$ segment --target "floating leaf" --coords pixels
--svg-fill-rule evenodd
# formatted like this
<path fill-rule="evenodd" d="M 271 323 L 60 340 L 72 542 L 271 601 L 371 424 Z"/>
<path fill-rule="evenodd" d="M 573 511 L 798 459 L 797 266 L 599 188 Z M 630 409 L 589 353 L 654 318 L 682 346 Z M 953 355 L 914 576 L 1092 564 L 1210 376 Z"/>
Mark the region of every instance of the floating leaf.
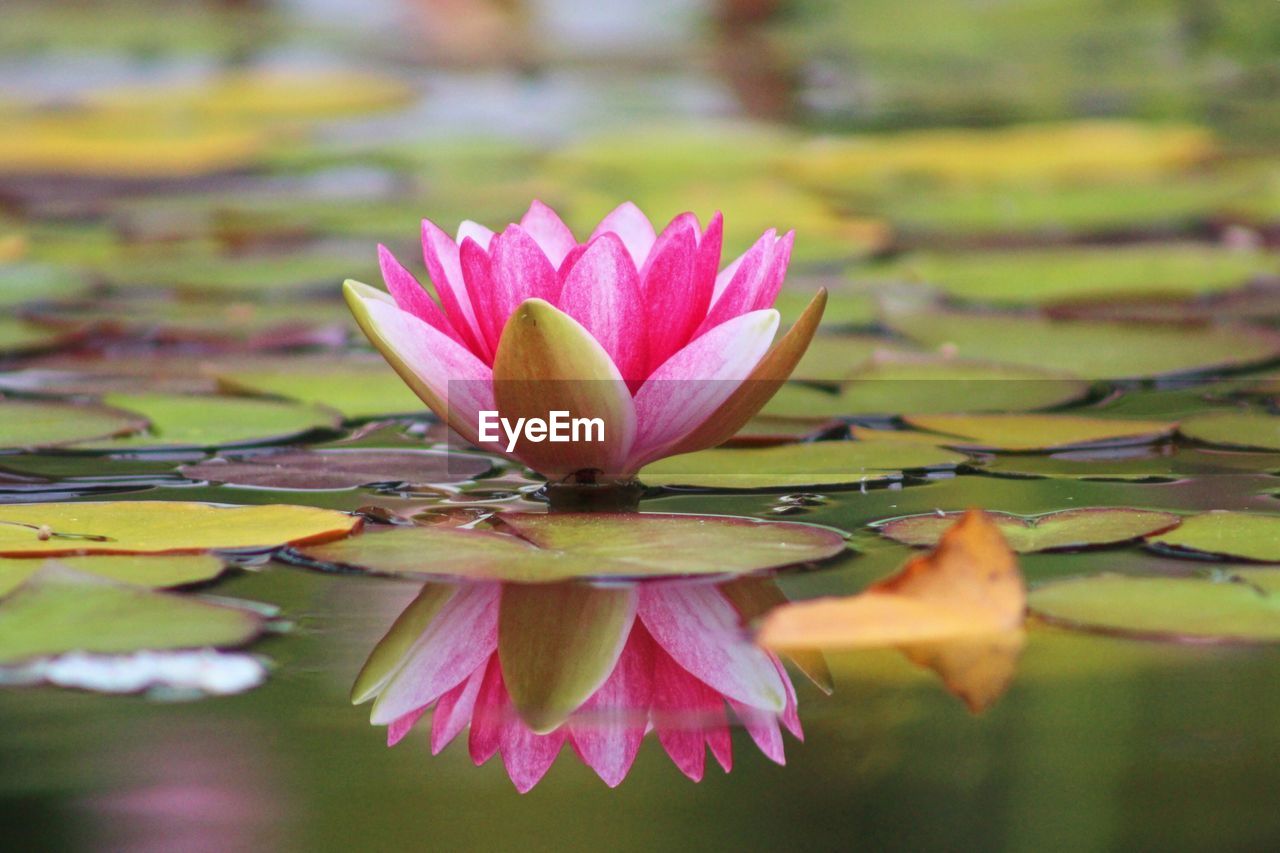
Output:
<path fill-rule="evenodd" d="M 588 513 L 502 513 L 498 520 L 504 532 L 446 527 L 403 527 L 319 546 L 292 549 L 292 553 L 309 563 L 388 574 L 417 576 L 438 575 L 528 583 L 551 583 L 583 577 L 645 577 L 745 573 L 829 558 L 845 550 L 844 538 L 833 530 L 805 525 L 716 516 Z"/>
<path fill-rule="evenodd" d="M 1231 447 L 1276 451 L 1280 451 L 1280 416 L 1253 412 L 1213 412 L 1193 416 L 1184 420 L 1177 429 L 1185 437 L 1209 444 Z"/>
<path fill-rule="evenodd" d="M 350 274 L 372 275 L 374 263 L 367 252 L 343 251 L 321 248 L 302 253 L 276 254 L 222 255 L 201 247 L 123 256 L 103 265 L 102 276 L 119 288 L 155 288 L 196 295 L 255 296 L 270 292 L 278 294 L 332 288 L 335 277 Z"/>
<path fill-rule="evenodd" d="M 1214 511 L 1193 516 L 1184 520 L 1179 527 L 1148 539 L 1149 543 L 1160 550 L 1176 554 L 1206 555 L 1264 562 L 1280 562 L 1280 516 L 1246 512 Z"/>
<path fill-rule="evenodd" d="M 210 555 L 137 556 L 92 555 L 88 556 L 63 556 L 56 558 L 59 564 L 77 572 L 126 583 L 153 588 L 175 587 L 210 580 L 220 575 L 225 567 L 221 559 Z M 45 561 L 35 558 L 16 558 L 0 557 L 0 598 L 15 589 L 40 569 Z"/>
<path fill-rule="evenodd" d="M 341 412 L 348 418 L 366 418 L 384 415 L 424 412 L 424 404 L 383 360 L 283 358 L 227 365 L 213 365 L 210 370 L 224 390 L 235 392 L 264 393 L 327 406 Z"/>
<path fill-rule="evenodd" d="M 891 350 L 895 344 L 889 339 L 872 335 L 834 334 L 818 334 L 813 338 L 791 377 L 795 380 L 828 383 L 840 382 L 880 354 Z M 824 311 L 824 323 L 834 326 L 834 322 Z"/>
<path fill-rule="evenodd" d="M 51 563 L 45 566 L 0 603 L 0 663 L 10 664 L 28 659 L 77 651 L 117 655 L 144 649 L 170 649 L 239 646 L 255 638 L 263 630 L 263 617 L 255 611 L 123 584 Z"/>
<path fill-rule="evenodd" d="M 1052 450 L 1091 445 L 1148 443 L 1169 436 L 1176 424 L 1157 421 L 1107 419 L 1062 415 L 914 415 L 904 419 L 914 427 L 954 438 L 934 439 L 948 446 L 999 451 L 1023 451 Z"/>
<path fill-rule="evenodd" d="M 89 440 L 124 436 L 146 428 L 148 422 L 145 417 L 115 408 L 40 400 L 0 399 L 0 449 L 32 449 L 61 446 Z"/>
<path fill-rule="evenodd" d="M 90 289 L 81 273 L 71 268 L 57 265 L 25 262 L 0 263 L 0 307 L 14 307 L 30 303 L 72 298 L 82 296 Z"/>
<path fill-rule="evenodd" d="M 1068 373 L 1088 379 L 1119 379 L 1177 375 L 1223 368 L 1233 368 L 1266 361 L 1280 354 L 1280 337 L 1271 331 L 1247 326 L 1216 325 L 1192 327 L 1178 325 L 1134 324 L 1083 321 L 1056 321 L 1038 317 L 955 312 L 929 312 L 894 315 L 888 319 L 894 328 L 916 342 L 958 358 L 1000 363 Z"/>
<path fill-rule="evenodd" d="M 1083 397 L 1089 390 L 1089 383 L 1063 375 L 1029 369 L 939 360 L 913 361 L 882 361 L 851 371 L 836 395 L 794 383 L 787 384 L 761 412 L 766 416 L 823 420 L 838 416 L 923 414 L 971 411 L 1017 411 L 1055 407 Z"/>
<path fill-rule="evenodd" d="M 283 505 L 245 506 L 221 506 L 193 502 L 137 501 L 18 504 L 0 505 L 0 556 L 19 556 L 92 554 L 193 553 L 215 549 L 266 549 L 282 545 L 326 542 L 359 530 L 361 520 L 345 513 L 311 507 Z"/>
<path fill-rule="evenodd" d="M 135 412 L 146 417 L 150 424 L 147 434 L 106 441 L 81 442 L 75 449 L 96 450 L 135 450 L 189 448 L 209 448 L 241 444 L 275 442 L 319 429 L 332 429 L 340 423 L 340 417 L 325 408 L 289 402 L 245 397 L 151 393 L 107 394 L 102 400 L 109 405 Z"/>
<path fill-rule="evenodd" d="M 39 326 L 14 318 L 0 316 L 0 356 L 6 356 L 28 354 L 58 347 L 69 341 L 71 337 L 64 332 Z"/>
<path fill-rule="evenodd" d="M 1280 598 L 1249 583 L 1197 578 L 1149 577 L 1104 574 L 1049 583 L 1032 591 L 1029 604 L 1034 614 L 1053 623 L 1076 629 L 1147 638 L 1209 642 L 1280 642 Z"/>
<path fill-rule="evenodd" d="M 921 443 L 898 443 L 892 444 L 844 441 L 821 441 L 759 448 L 718 448 L 665 458 L 647 466 L 638 473 L 639 480 L 651 486 L 684 486 L 714 489 L 741 489 L 847 485 L 901 478 L 903 471 L 953 467 L 968 460 L 965 454 Z"/>
<path fill-rule="evenodd" d="M 1074 509 L 1035 516 L 1024 516 L 988 511 L 988 516 L 996 525 L 1012 549 L 1017 553 L 1093 547 L 1127 542 L 1174 527 L 1181 521 L 1180 516 L 1163 512 L 1128 508 L 1098 507 Z M 942 536 L 963 514 L 952 512 L 915 515 L 894 519 L 873 525 L 883 536 L 908 545 L 931 547 L 937 544 Z"/>
<path fill-rule="evenodd" d="M 331 449 L 327 450 L 288 450 L 218 459 L 180 467 L 180 472 L 189 479 L 260 488 L 314 490 L 331 489 L 346 489 L 375 484 L 400 485 L 412 488 L 470 480 L 493 470 L 492 460 L 482 456 L 450 451 L 359 449 Z"/>

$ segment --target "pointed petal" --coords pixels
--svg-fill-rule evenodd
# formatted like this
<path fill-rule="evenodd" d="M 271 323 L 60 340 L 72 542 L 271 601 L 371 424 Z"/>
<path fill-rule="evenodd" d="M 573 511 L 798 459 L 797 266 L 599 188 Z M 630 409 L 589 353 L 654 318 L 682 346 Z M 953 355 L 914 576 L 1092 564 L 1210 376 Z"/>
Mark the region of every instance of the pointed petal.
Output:
<path fill-rule="evenodd" d="M 390 723 L 387 732 L 387 743 L 388 747 L 394 746 L 406 736 L 417 722 L 425 713 L 428 708 L 424 707 L 408 713 Z"/>
<path fill-rule="evenodd" d="M 615 234 L 605 234 L 592 240 L 566 276 L 557 306 L 584 327 L 606 351 L 628 384 L 637 387 L 646 374 L 645 313 L 636 269 L 620 239 Z"/>
<path fill-rule="evenodd" d="M 722 728 L 728 737 L 723 700 L 715 691 L 689 673 L 659 647 L 655 647 L 653 678 L 653 723 L 660 743 L 678 769 L 692 781 L 700 781 L 704 774 L 707 732 Z"/>
<path fill-rule="evenodd" d="M 519 793 L 527 793 L 542 779 L 556 759 L 567 737 L 563 728 L 546 734 L 537 734 L 524 725 L 518 717 L 513 717 L 502 730 L 500 750 L 509 777 Z"/>
<path fill-rule="evenodd" d="M 462 344 L 462 340 L 442 310 L 422 287 L 415 277 L 404 268 L 384 245 L 379 244 L 378 249 L 379 264 L 383 279 L 389 292 L 400 309 L 409 313 Z"/>
<path fill-rule="evenodd" d="M 723 233 L 723 216 L 718 210 L 713 216 L 699 239 L 696 275 L 698 280 L 697 293 L 705 295 L 703 311 L 704 315 L 717 294 L 716 289 L 717 274 L 722 253 Z"/>
<path fill-rule="evenodd" d="M 461 242 L 459 254 L 462 278 L 465 284 L 465 291 L 475 313 L 478 343 L 482 358 L 489 364 L 493 364 L 493 356 L 506 318 L 505 309 L 501 304 L 492 272 L 492 263 L 489 253 L 474 240 L 468 237 Z"/>
<path fill-rule="evenodd" d="M 780 321 L 777 312 L 771 309 L 742 315 L 709 331 L 675 354 L 646 380 L 635 396 L 637 435 L 627 467 L 637 470 L 649 461 L 672 453 L 670 449 L 700 427 L 730 399 L 766 353 Z"/>
<path fill-rule="evenodd" d="M 617 665 L 604 685 L 584 704 L 566 726 L 572 746 L 584 763 L 591 767 L 609 787 L 616 787 L 627 775 L 637 755 L 645 734 L 652 697 L 653 641 L 642 626 L 636 626 L 631 632 Z"/>
<path fill-rule="evenodd" d="M 408 654 L 423 632 L 456 592 L 456 587 L 450 584 L 427 583 L 414 600 L 404 609 L 372 651 L 354 682 L 350 693 L 352 704 L 360 704 L 372 698 L 383 689 L 392 676 L 402 668 Z"/>
<path fill-rule="evenodd" d="M 724 403 L 694 431 L 686 435 L 667 455 L 687 453 L 719 445 L 735 435 L 773 396 L 790 375 L 808 347 L 821 320 L 827 297 L 825 289 L 820 289 L 801 316 Z"/>
<path fill-rule="evenodd" d="M 510 703 L 502 684 L 500 666 L 496 655 L 492 655 L 483 671 L 483 675 L 472 715 L 468 741 L 468 748 L 471 759 L 476 766 L 482 765 L 499 751 L 505 718 L 510 714 Z"/>
<path fill-rule="evenodd" d="M 590 586 L 576 583 L 507 585 L 503 589 L 499 615 L 498 650 L 504 682 L 518 714 L 534 732 L 544 733 L 556 728 L 595 693 L 615 669 L 635 617 L 636 595 L 634 588 Z"/>
<path fill-rule="evenodd" d="M 391 679 L 372 707 L 371 721 L 376 724 L 389 723 L 411 711 L 433 703 L 447 691 L 463 681 L 481 666 L 497 646 L 498 583 L 468 584 L 462 587 L 431 622 L 410 651 L 404 665 Z"/>
<path fill-rule="evenodd" d="M 492 370 L 468 350 L 441 332 L 398 308 L 389 296 L 360 282 L 347 281 L 343 287 L 346 300 L 361 329 L 406 383 L 433 412 L 469 441 L 479 443 L 476 431 L 478 411 L 494 409 L 492 390 Z"/>
<path fill-rule="evenodd" d="M 423 257 L 431 280 L 444 312 L 468 349 L 478 356 L 484 357 L 480 347 L 480 334 L 475 313 L 463 277 L 460 263 L 459 246 L 452 238 L 428 220 L 422 220 L 421 227 Z"/>
<path fill-rule="evenodd" d="M 492 230 L 485 226 L 470 220 L 464 220 L 459 225 L 456 238 L 457 245 L 461 246 L 462 242 L 469 238 L 473 240 L 485 251 L 489 250 L 494 234 Z"/>
<path fill-rule="evenodd" d="M 540 201 L 534 200 L 520 222 L 521 227 L 537 242 L 553 266 L 559 267 L 567 254 L 578 244 L 572 232 L 552 209 Z"/>
<path fill-rule="evenodd" d="M 519 441 L 514 455 L 550 479 L 559 479 L 582 469 L 595 469 L 610 477 L 630 472 L 622 470 L 635 434 L 635 411 L 630 393 L 606 351 L 579 323 L 544 301 L 534 299 L 519 306 L 504 330 L 495 358 L 495 406 L 507 419 L 526 417 L 546 419 L 551 411 L 568 411 L 573 418 L 600 418 L 604 425 L 604 441 L 546 442 Z"/>
<path fill-rule="evenodd" d="M 488 668 L 487 664 L 476 669 L 467 680 L 448 691 L 438 700 L 433 714 L 431 734 L 431 751 L 433 755 L 439 754 L 462 730 L 471 720 L 484 678 Z"/>
<path fill-rule="evenodd" d="M 745 627 L 772 609 L 787 603 L 788 599 L 772 578 L 756 576 L 744 576 L 729 581 L 718 586 L 721 593 L 734 605 Z M 833 679 L 823 652 L 819 649 L 798 649 L 785 652 L 786 657 L 821 690 L 829 695 L 834 691 Z"/>
<path fill-rule="evenodd" d="M 740 626 L 735 608 L 711 585 L 675 581 L 648 583 L 641 591 L 639 616 L 654 639 L 675 662 L 724 697 L 776 714 L 785 710 L 786 690 L 770 654 L 754 644 Z"/>
<path fill-rule="evenodd" d="M 714 300 L 706 316 L 695 335 L 705 333 L 710 329 L 753 309 L 758 293 L 764 288 L 770 274 L 777 236 L 771 228 L 740 258 L 731 278 Z"/>
<path fill-rule="evenodd" d="M 683 214 L 672 222 L 657 239 L 641 273 L 645 317 L 644 324 L 648 337 L 645 376 L 651 373 L 688 342 L 706 313 L 711 291 L 699 292 L 699 286 L 706 283 L 697 278 L 699 260 L 697 220 L 692 214 Z"/>
<path fill-rule="evenodd" d="M 655 231 L 648 219 L 634 203 L 628 201 L 618 206 L 603 219 L 592 234 L 591 239 L 605 233 L 614 232 L 623 242 L 637 269 L 642 267 L 656 239 Z"/>
<path fill-rule="evenodd" d="M 785 757 L 784 746 L 776 714 L 731 701 L 729 703 L 742 722 L 745 729 L 764 755 L 779 765 L 785 765 Z"/>
<path fill-rule="evenodd" d="M 797 739 L 803 741 L 804 736 L 798 713 L 798 701 L 794 686 L 780 661 L 774 655 L 774 662 L 787 692 L 787 701 L 781 719 L 782 725 Z"/>

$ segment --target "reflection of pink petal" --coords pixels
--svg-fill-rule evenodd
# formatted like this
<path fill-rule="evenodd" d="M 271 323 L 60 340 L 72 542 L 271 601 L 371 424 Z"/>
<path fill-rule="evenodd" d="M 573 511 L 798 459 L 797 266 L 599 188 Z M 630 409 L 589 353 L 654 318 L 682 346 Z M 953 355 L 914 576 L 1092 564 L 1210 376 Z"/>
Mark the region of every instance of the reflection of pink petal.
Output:
<path fill-rule="evenodd" d="M 729 703 L 743 724 L 748 733 L 759 748 L 767 757 L 779 764 L 785 764 L 784 746 L 776 714 L 761 710 L 730 700 Z"/>
<path fill-rule="evenodd" d="M 598 691 L 582 705 L 566 727 L 572 746 L 584 763 L 591 767 L 609 787 L 615 787 L 625 778 L 639 750 L 648 723 L 648 712 L 652 699 L 653 642 L 642 625 L 634 625 L 614 671 Z"/>
<path fill-rule="evenodd" d="M 433 755 L 437 754 L 445 748 L 466 726 L 471 719 L 477 699 L 487 669 L 487 665 L 477 668 L 467 680 L 451 689 L 440 698 L 433 714 L 431 736 L 431 750 Z"/>
<path fill-rule="evenodd" d="M 502 680 L 501 669 L 496 654 L 489 661 L 473 712 L 469 742 L 471 757 L 476 766 L 483 764 L 496 753 L 500 752 L 509 777 L 519 792 L 525 793 L 537 784 L 553 764 L 568 735 L 563 726 L 546 735 L 536 734 L 523 723 L 515 712 Z"/>
<path fill-rule="evenodd" d="M 499 583 L 464 584 L 425 629 L 407 656 L 404 665 L 392 678 L 375 703 L 371 718 L 374 724 L 390 723 L 410 712 L 429 705 L 469 676 L 496 650 Z"/>
<path fill-rule="evenodd" d="M 490 658 L 485 670 L 472 715 L 468 746 L 472 761 L 478 766 L 488 761 L 499 750 L 503 715 L 510 712 L 509 701 L 502 683 L 500 666 L 496 654 Z"/>
<path fill-rule="evenodd" d="M 786 690 L 787 698 L 787 703 L 781 718 L 782 725 L 795 737 L 801 741 L 805 740 L 798 713 L 798 702 L 794 687 L 781 662 L 776 656 L 771 655 L 773 659 Z"/>
<path fill-rule="evenodd" d="M 673 762 L 682 773 L 695 782 L 702 779 L 705 766 L 706 741 L 715 743 L 714 753 L 724 766 L 727 762 L 723 756 L 730 752 L 723 700 L 717 693 L 689 673 L 658 647 L 654 652 L 652 717 L 659 741 Z"/>
<path fill-rule="evenodd" d="M 412 729 L 417 722 L 427 712 L 427 706 L 408 713 L 391 722 L 387 729 L 387 743 L 388 747 L 394 746 L 402 740 Z"/>

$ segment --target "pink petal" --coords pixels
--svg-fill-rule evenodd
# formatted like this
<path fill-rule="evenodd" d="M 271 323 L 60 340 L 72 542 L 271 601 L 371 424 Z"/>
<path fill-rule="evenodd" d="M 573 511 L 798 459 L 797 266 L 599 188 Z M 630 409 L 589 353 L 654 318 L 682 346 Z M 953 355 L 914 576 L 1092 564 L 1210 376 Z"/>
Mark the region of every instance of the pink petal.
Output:
<path fill-rule="evenodd" d="M 695 335 L 704 333 L 712 328 L 753 309 L 758 293 L 763 289 L 771 269 L 771 261 L 777 241 L 775 230 L 770 229 L 736 262 L 732 276 L 721 292 L 717 294 L 707 315 Z M 727 268 L 718 281 L 727 273 Z"/>
<path fill-rule="evenodd" d="M 472 717 L 469 744 L 472 760 L 477 766 L 484 763 L 496 752 L 500 752 L 509 777 L 520 793 L 525 793 L 537 784 L 554 762 L 567 736 L 563 727 L 545 735 L 537 735 L 523 723 L 515 712 L 502 680 L 500 664 L 495 654 L 487 666 Z"/>
<path fill-rule="evenodd" d="M 770 655 L 752 642 L 742 628 L 737 610 L 713 585 L 683 581 L 649 583 L 642 586 L 638 614 L 658 645 L 679 665 L 725 698 L 776 714 L 785 710 L 786 688 Z"/>
<path fill-rule="evenodd" d="M 389 723 L 416 709 L 429 705 L 467 678 L 496 650 L 499 591 L 498 583 L 465 584 L 443 607 L 412 647 L 401 670 L 393 677 L 374 704 L 370 720 L 376 724 Z"/>
<path fill-rule="evenodd" d="M 422 220 L 422 241 L 424 261 L 443 310 L 464 343 L 474 354 L 482 358 L 486 357 L 479 345 L 481 339 L 477 318 L 467 291 L 460 264 L 459 245 L 444 232 L 428 220 Z"/>
<path fill-rule="evenodd" d="M 387 728 L 387 743 L 388 747 L 394 746 L 408 734 L 416 723 L 427 711 L 426 706 L 410 712 L 395 720 Z"/>
<path fill-rule="evenodd" d="M 645 374 L 645 310 L 641 297 L 637 272 L 620 239 L 614 234 L 606 233 L 592 240 L 585 251 L 568 272 L 559 299 L 558 307 L 585 328 L 606 351 L 630 387 L 638 387 Z"/>
<path fill-rule="evenodd" d="M 465 239 L 462 244 L 461 255 L 463 274 L 484 337 L 487 353 L 495 352 L 505 324 L 514 310 L 527 299 L 539 298 L 554 304 L 559 291 L 559 280 L 555 269 L 533 238 L 519 226 L 513 225 L 494 237 L 487 255 L 475 240 Z"/>
<path fill-rule="evenodd" d="M 468 238 L 472 239 L 487 252 L 494 236 L 493 231 L 485 226 L 470 220 L 464 220 L 459 225 L 457 232 L 456 242 L 459 247 Z"/>
<path fill-rule="evenodd" d="M 471 759 L 476 766 L 482 765 L 499 751 L 502 728 L 506 717 L 514 714 L 502 682 L 500 666 L 496 654 L 491 656 L 484 670 L 481 684 L 472 713 L 468 744 Z"/>
<path fill-rule="evenodd" d="M 470 722 L 487 668 L 487 663 L 472 673 L 465 682 L 456 686 L 442 696 L 437 703 L 433 714 L 431 736 L 431 751 L 434 756 L 442 751 L 461 731 Z"/>
<path fill-rule="evenodd" d="M 782 663 L 775 655 L 771 655 L 780 676 L 786 688 L 787 694 L 787 701 L 781 720 L 784 727 L 795 737 L 801 741 L 805 740 L 798 713 L 798 702 L 794 687 Z"/>
<path fill-rule="evenodd" d="M 520 222 L 520 225 L 539 245 L 553 266 L 559 267 L 568 253 L 578 245 L 572 232 L 552 209 L 540 201 L 534 200 Z"/>
<path fill-rule="evenodd" d="M 699 261 L 697 220 L 692 214 L 683 214 L 674 220 L 657 239 L 640 274 L 648 339 L 648 354 L 645 375 L 650 373 L 686 344 L 705 315 L 711 291 L 698 292 L 699 285 L 711 283 L 697 279 Z"/>
<path fill-rule="evenodd" d="M 699 241 L 696 274 L 698 281 L 697 289 L 699 294 L 706 293 L 705 311 L 717 294 L 716 289 L 717 273 L 722 252 L 723 230 L 723 216 L 718 210 L 713 216 Z"/>
<path fill-rule="evenodd" d="M 756 292 L 748 310 L 759 310 L 773 306 L 781 289 L 789 264 L 795 237 L 795 231 L 790 231 L 778 241 L 770 258 L 769 264 L 760 287 Z"/>
<path fill-rule="evenodd" d="M 652 716 L 659 742 L 680 771 L 693 781 L 700 781 L 704 774 L 706 742 L 711 736 L 720 741 L 718 732 L 723 730 L 726 743 L 728 736 L 723 700 L 715 691 L 694 677 L 660 649 L 654 649 Z"/>
<path fill-rule="evenodd" d="M 422 287 L 415 277 L 404 268 L 384 245 L 379 244 L 378 249 L 379 264 L 383 278 L 389 292 L 400 309 L 409 313 L 462 344 L 461 337 L 451 324 L 442 310 Z"/>
<path fill-rule="evenodd" d="M 628 201 L 618 206 L 602 220 L 591 235 L 591 239 L 605 233 L 614 232 L 623 242 L 637 269 L 643 266 L 656 237 L 652 224 L 634 203 Z"/>
<path fill-rule="evenodd" d="M 708 419 L 738 388 L 768 351 L 779 321 L 778 313 L 772 309 L 744 314 L 706 332 L 674 355 L 650 375 L 635 395 L 637 431 L 628 468 L 634 470 L 659 457 Z"/>
<path fill-rule="evenodd" d="M 777 764 L 785 765 L 785 752 L 776 714 L 730 701 L 731 706 L 742 722 L 748 733 L 764 755 Z"/>
<path fill-rule="evenodd" d="M 647 727 L 649 708 L 652 700 L 653 642 L 643 626 L 636 625 L 632 630 L 614 671 L 602 686 L 575 714 L 566 727 L 572 746 L 584 763 L 591 767 L 609 787 L 616 787 L 627 775 L 636 757 Z"/>

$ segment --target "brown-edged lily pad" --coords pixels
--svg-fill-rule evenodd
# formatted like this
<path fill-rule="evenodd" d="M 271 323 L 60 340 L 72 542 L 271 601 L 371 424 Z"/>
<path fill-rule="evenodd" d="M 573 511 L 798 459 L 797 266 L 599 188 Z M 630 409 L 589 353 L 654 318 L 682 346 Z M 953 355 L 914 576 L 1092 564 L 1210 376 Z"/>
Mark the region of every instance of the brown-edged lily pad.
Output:
<path fill-rule="evenodd" d="M 1148 539 L 1150 545 L 1163 552 L 1193 556 L 1207 556 L 1263 562 L 1280 562 L 1280 516 L 1260 513 L 1215 511 L 1186 518 L 1177 528 Z"/>
<path fill-rule="evenodd" d="M 938 443 L 959 448 L 1019 452 L 1061 450 L 1076 447 L 1149 443 L 1168 436 L 1175 429 L 1175 424 L 1161 421 L 1108 419 L 1068 415 L 1034 414 L 940 415 L 909 416 L 905 419 L 911 426 L 948 437 L 943 439 L 935 439 Z"/>
<path fill-rule="evenodd" d="M 1211 412 L 1186 418 L 1179 426 L 1179 432 L 1184 436 L 1207 444 L 1239 448 L 1280 451 L 1280 416 L 1256 412 Z"/>
<path fill-rule="evenodd" d="M 1171 513 L 1129 508 L 1098 507 L 1074 509 L 1034 516 L 1022 516 L 998 512 L 987 512 L 1012 549 L 1018 553 L 1085 548 L 1125 543 L 1174 527 L 1180 522 L 1180 516 Z M 880 523 L 874 526 L 883 536 L 911 546 L 932 547 L 964 513 L 951 512 L 907 516 Z"/>
<path fill-rule="evenodd" d="M 489 458 L 471 454 L 429 450 L 347 449 L 307 450 L 298 449 L 221 458 L 179 468 L 181 473 L 188 478 L 232 485 L 276 489 L 320 490 L 347 489 L 376 484 L 426 487 L 473 479 L 492 471 L 493 465 Z"/>
<path fill-rule="evenodd" d="M 528 583 L 551 583 L 577 578 L 606 577 L 634 578 L 747 573 L 830 558 L 845 550 L 844 536 L 832 530 L 815 526 L 732 517 L 663 514 L 557 513 L 502 513 L 494 531 L 448 527 L 403 527 L 328 544 L 290 549 L 287 555 L 316 566 L 407 576 L 449 576 Z"/>

